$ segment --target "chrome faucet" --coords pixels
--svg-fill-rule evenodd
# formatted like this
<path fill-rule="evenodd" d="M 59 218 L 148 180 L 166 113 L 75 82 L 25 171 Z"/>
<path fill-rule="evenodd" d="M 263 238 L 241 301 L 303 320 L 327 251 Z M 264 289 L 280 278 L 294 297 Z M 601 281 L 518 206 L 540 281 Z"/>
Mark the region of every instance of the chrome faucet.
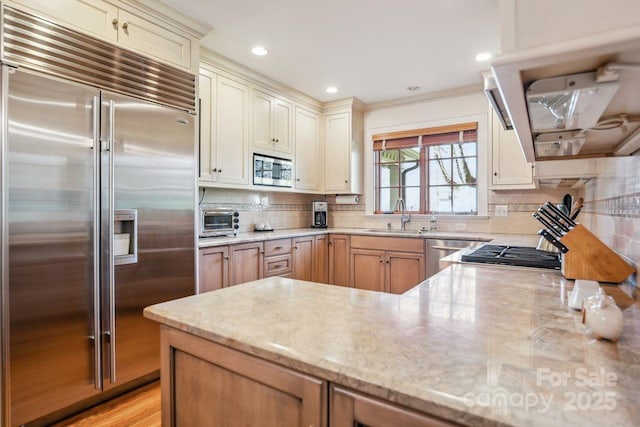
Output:
<path fill-rule="evenodd" d="M 396 201 L 395 210 L 401 212 L 400 223 L 401 221 L 401 231 L 405 231 L 406 229 L 406 223 L 410 222 L 411 220 L 411 214 L 407 214 L 405 213 L 406 207 L 405 202 L 400 196 Z"/>

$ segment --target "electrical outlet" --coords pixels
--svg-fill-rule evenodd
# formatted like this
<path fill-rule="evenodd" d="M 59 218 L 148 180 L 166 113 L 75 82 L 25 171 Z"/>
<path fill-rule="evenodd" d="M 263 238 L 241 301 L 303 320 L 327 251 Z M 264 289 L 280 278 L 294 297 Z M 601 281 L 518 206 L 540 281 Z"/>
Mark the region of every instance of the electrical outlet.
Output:
<path fill-rule="evenodd" d="M 496 205 L 495 208 L 495 216 L 498 217 L 504 217 L 508 216 L 508 206 L 506 205 Z"/>
<path fill-rule="evenodd" d="M 458 231 L 464 231 L 468 228 L 467 227 L 466 223 L 455 223 L 455 230 Z"/>

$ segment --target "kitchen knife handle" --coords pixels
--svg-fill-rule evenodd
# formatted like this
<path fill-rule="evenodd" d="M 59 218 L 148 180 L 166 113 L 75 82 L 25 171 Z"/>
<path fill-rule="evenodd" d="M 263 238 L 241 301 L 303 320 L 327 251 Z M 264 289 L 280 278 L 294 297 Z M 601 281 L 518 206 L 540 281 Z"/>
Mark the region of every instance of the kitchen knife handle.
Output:
<path fill-rule="evenodd" d="M 540 234 L 550 243 L 561 251 L 561 253 L 567 253 L 569 249 L 563 244 L 554 237 L 546 230 L 540 230 Z"/>
<path fill-rule="evenodd" d="M 542 215 L 548 221 L 553 225 L 554 229 L 558 230 L 561 233 L 566 233 L 570 231 L 569 227 L 556 217 L 552 212 L 548 210 L 543 206 L 538 209 L 538 213 Z"/>
<path fill-rule="evenodd" d="M 576 224 L 572 219 L 563 213 L 565 212 L 563 212 L 550 202 L 546 202 L 544 206 L 548 208 L 553 212 L 561 219 L 566 222 L 568 226 L 573 227 L 577 226 L 576 225 Z"/>
<path fill-rule="evenodd" d="M 553 225 L 548 221 L 544 218 L 543 218 L 536 212 L 534 212 L 532 216 L 545 226 L 548 231 L 558 238 L 562 237 L 562 236 L 561 232 L 556 229 L 554 225 Z"/>

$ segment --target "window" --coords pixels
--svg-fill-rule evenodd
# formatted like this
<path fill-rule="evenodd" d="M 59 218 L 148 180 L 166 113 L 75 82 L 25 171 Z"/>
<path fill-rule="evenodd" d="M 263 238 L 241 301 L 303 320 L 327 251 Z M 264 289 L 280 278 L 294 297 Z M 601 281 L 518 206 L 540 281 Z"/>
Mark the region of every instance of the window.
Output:
<path fill-rule="evenodd" d="M 381 135 L 374 135 L 375 213 L 387 213 L 397 211 L 396 204 L 398 198 L 402 198 L 406 206 L 406 211 L 416 213 L 477 214 L 478 208 L 477 173 L 478 167 L 477 122 L 456 125 L 389 133 Z"/>

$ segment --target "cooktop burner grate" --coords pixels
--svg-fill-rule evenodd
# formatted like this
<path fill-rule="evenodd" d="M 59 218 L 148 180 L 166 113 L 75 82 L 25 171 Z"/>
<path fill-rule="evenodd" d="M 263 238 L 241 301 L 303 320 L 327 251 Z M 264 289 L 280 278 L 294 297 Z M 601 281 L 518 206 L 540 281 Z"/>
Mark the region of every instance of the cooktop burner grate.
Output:
<path fill-rule="evenodd" d="M 484 245 L 470 253 L 461 257 L 462 261 L 467 262 L 496 264 L 505 265 L 531 267 L 554 269 L 561 269 L 560 255 L 544 251 L 538 250 L 533 247 L 503 246 L 504 245 Z"/>

